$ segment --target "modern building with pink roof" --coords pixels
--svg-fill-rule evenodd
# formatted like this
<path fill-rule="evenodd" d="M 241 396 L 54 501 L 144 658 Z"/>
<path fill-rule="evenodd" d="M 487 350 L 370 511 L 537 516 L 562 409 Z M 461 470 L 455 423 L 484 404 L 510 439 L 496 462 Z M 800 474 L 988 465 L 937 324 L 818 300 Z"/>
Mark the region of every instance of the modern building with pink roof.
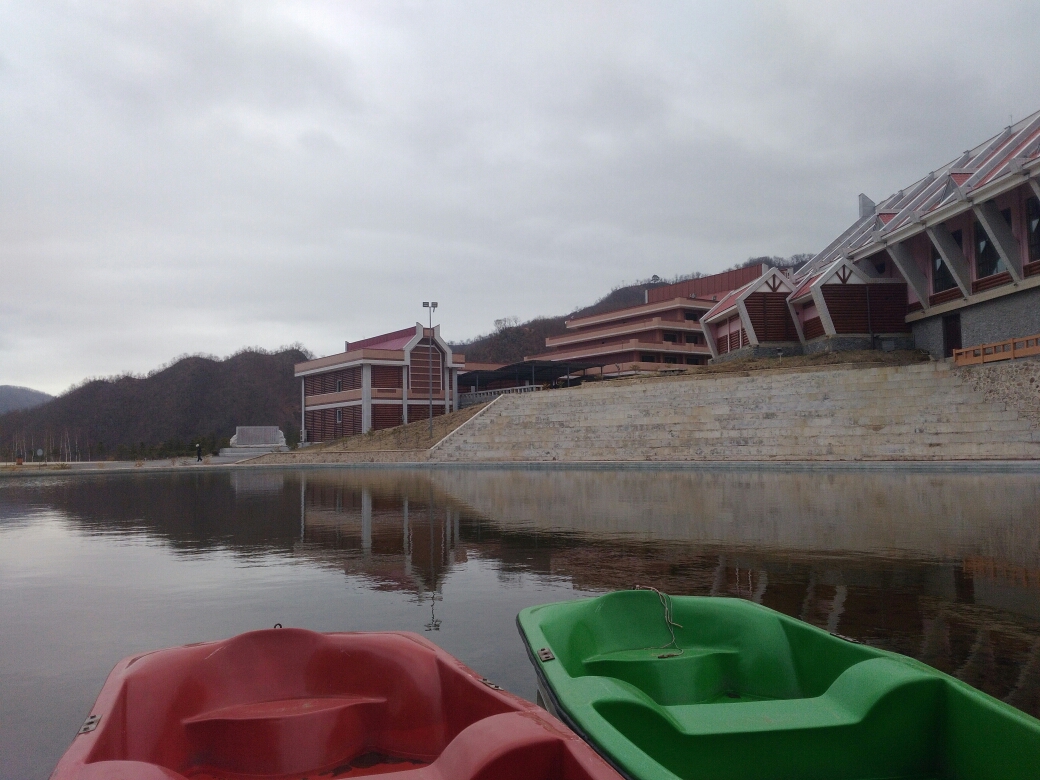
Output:
<path fill-rule="evenodd" d="M 765 265 L 754 265 L 645 290 L 644 304 L 566 320 L 567 333 L 546 339 L 547 352 L 526 357 L 526 361 L 599 363 L 600 368 L 592 370 L 591 374 L 618 375 L 657 371 L 680 365 L 702 365 L 712 357 L 701 323 L 703 315 L 734 287 L 761 276 L 767 270 Z"/>
<path fill-rule="evenodd" d="M 345 352 L 296 364 L 295 376 L 301 379 L 301 410 L 302 442 L 321 442 L 387 428 L 428 418 L 431 406 L 435 417 L 458 408 L 457 372 L 465 368 L 465 356 L 453 353 L 449 345 L 440 337 L 440 325 L 430 329 L 418 323 L 413 327 L 345 344 Z"/>
<path fill-rule="evenodd" d="M 773 272 L 736 290 L 710 310 L 701 321 L 715 360 L 756 353 L 776 354 L 776 350 L 809 352 L 864 348 L 891 349 L 914 346 L 927 350 L 936 358 L 949 357 L 955 349 L 1040 334 L 1040 110 L 878 203 L 860 194 L 858 219 L 815 257 L 788 278 Z M 785 324 L 789 317 L 796 339 Z M 777 303 L 782 292 L 784 308 Z"/>

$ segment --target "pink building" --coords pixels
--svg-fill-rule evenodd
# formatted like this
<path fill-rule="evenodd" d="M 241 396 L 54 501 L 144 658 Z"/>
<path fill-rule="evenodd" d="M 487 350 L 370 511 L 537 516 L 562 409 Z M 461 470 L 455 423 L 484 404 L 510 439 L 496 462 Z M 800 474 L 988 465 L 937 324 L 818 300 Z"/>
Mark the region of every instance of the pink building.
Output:
<path fill-rule="evenodd" d="M 789 279 L 771 273 L 738 290 L 707 313 L 703 321 L 715 359 L 779 350 L 808 352 L 860 348 L 890 349 L 917 346 L 940 358 L 956 349 L 1040 333 L 1040 114 L 1036 112 L 877 204 L 861 194 L 858 220 Z"/>
<path fill-rule="evenodd" d="M 547 352 L 527 357 L 528 361 L 599 363 L 603 374 L 623 374 L 661 370 L 668 366 L 705 364 L 712 355 L 700 320 L 733 286 L 760 277 L 766 266 L 753 266 L 646 290 L 645 304 L 565 321 L 568 333 L 546 339 Z"/>
<path fill-rule="evenodd" d="M 435 416 L 458 408 L 457 374 L 465 367 L 464 356 L 453 354 L 449 346 L 440 336 L 440 325 L 430 329 L 418 323 L 413 327 L 355 342 L 346 342 L 345 352 L 297 364 L 294 375 L 301 379 L 301 408 L 302 442 L 320 442 L 392 427 L 428 418 L 431 404 Z"/>

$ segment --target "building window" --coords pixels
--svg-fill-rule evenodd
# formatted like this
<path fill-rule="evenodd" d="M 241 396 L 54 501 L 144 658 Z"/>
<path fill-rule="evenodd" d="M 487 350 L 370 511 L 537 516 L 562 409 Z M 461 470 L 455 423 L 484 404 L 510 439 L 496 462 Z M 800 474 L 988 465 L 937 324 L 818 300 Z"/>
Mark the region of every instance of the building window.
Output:
<path fill-rule="evenodd" d="M 995 246 L 980 222 L 976 221 L 974 226 L 975 246 L 976 277 L 980 279 L 997 274 L 1005 270 L 1003 263 Z M 1010 223 L 1010 210 L 1006 209 L 1001 212 L 1002 217 Z"/>
<path fill-rule="evenodd" d="M 1028 198 L 1026 204 L 1026 224 L 1028 233 L 1029 253 L 1029 258 L 1030 262 L 1040 261 L 1040 201 L 1036 198 Z"/>
<path fill-rule="evenodd" d="M 336 412 L 336 423 L 341 425 L 342 421 L 342 409 L 337 409 Z"/>
<path fill-rule="evenodd" d="M 679 343 L 679 339 L 678 334 L 670 332 L 663 333 L 663 341 L 667 343 Z"/>
<path fill-rule="evenodd" d="M 342 380 L 337 378 L 336 383 L 336 392 L 341 392 L 342 390 Z"/>
<path fill-rule="evenodd" d="M 656 362 L 656 356 L 653 354 L 641 354 L 640 358 L 640 362 L 651 363 Z"/>
<path fill-rule="evenodd" d="M 695 321 L 699 320 L 699 316 L 700 312 L 696 311 L 688 310 L 684 310 L 684 316 L 685 320 L 690 321 Z"/>
<path fill-rule="evenodd" d="M 932 281 L 933 293 L 939 293 L 957 286 L 952 274 L 934 245 L 933 244 L 931 265 L 932 269 Z"/>

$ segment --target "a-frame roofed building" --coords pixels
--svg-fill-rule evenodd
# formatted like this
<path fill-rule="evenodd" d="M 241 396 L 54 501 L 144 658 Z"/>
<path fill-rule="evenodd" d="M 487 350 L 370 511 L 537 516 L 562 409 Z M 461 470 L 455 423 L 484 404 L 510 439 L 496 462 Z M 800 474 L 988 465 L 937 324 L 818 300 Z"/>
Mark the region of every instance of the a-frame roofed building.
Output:
<path fill-rule="evenodd" d="M 714 359 L 726 358 L 754 354 L 769 344 L 769 354 L 775 355 L 778 348 L 787 353 L 800 351 L 799 339 L 786 299 L 794 289 L 787 275 L 773 267 L 762 276 L 729 293 L 701 318 L 701 324 Z"/>
<path fill-rule="evenodd" d="M 903 280 L 889 275 L 888 267 L 858 266 L 844 257 L 840 257 L 822 270 L 803 279 L 787 299 L 801 341 L 809 352 L 856 348 L 873 348 L 878 337 L 891 343 L 892 348 L 910 346 L 911 338 L 905 320 L 907 312 L 907 285 Z"/>
<path fill-rule="evenodd" d="M 877 204 L 861 194 L 859 219 L 792 277 L 797 288 L 790 301 L 794 309 L 805 300 L 805 287 L 819 284 L 819 275 L 843 261 L 866 274 L 868 287 L 879 282 L 886 285 L 879 294 L 891 303 L 895 294 L 891 281 L 907 284 L 906 332 L 912 330 L 915 343 L 936 356 L 949 355 L 953 348 L 1024 336 L 1040 331 L 1040 110 L 1018 122 Z M 805 338 L 812 343 L 815 326 L 795 311 Z M 841 335 L 841 327 L 826 328 L 827 317 L 821 312 L 820 321 L 825 337 Z M 864 309 L 869 299 L 859 292 Z"/>

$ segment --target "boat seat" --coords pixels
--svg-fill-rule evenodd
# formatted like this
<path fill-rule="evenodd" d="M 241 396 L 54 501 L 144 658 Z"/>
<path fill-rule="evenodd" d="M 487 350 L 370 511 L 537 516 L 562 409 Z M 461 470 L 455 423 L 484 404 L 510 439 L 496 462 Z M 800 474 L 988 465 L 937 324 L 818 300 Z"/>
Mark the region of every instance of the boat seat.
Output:
<path fill-rule="evenodd" d="M 387 699 L 380 697 L 340 696 L 301 698 L 238 704 L 201 713 L 182 721 L 194 755 L 205 755 L 207 765 L 239 773 L 259 772 L 277 756 L 278 765 L 289 773 L 327 764 L 353 752 L 360 752 L 369 741 L 378 710 L 385 707 Z"/>
<path fill-rule="evenodd" d="M 649 648 L 619 651 L 592 656 L 584 660 L 585 671 L 589 675 L 613 678 L 630 684 L 643 691 L 658 704 L 667 706 L 709 700 L 725 694 L 727 682 L 738 678 L 739 652 L 735 649 L 685 647 L 680 654 L 676 649 L 660 648 Z M 661 659 L 667 659 L 667 663 L 661 663 Z"/>
<path fill-rule="evenodd" d="M 942 684 L 935 677 L 912 667 L 887 659 L 873 659 L 853 665 L 840 675 L 821 697 L 669 706 L 664 708 L 679 732 L 689 735 L 731 733 L 749 734 L 755 732 L 784 730 L 789 731 L 825 727 L 849 726 L 862 721 L 891 698 L 902 700 L 922 685 L 935 696 Z"/>
<path fill-rule="evenodd" d="M 138 761 L 111 760 L 91 763 L 85 765 L 78 776 L 78 780 L 187 780 L 184 775 L 162 766 L 156 764 Z"/>
<path fill-rule="evenodd" d="M 843 672 L 823 695 L 811 698 L 667 706 L 661 707 L 628 686 L 614 686 L 615 696 L 601 698 L 593 705 L 600 716 L 640 749 L 661 756 L 661 763 L 680 777 L 753 780 L 758 777 L 783 778 L 826 777 L 855 779 L 901 777 L 926 777 L 934 773 L 938 746 L 934 743 L 943 692 L 943 680 L 907 664 L 882 657 L 857 663 Z M 686 765 L 669 766 L 670 757 L 690 755 L 693 750 L 700 758 L 695 776 Z"/>

